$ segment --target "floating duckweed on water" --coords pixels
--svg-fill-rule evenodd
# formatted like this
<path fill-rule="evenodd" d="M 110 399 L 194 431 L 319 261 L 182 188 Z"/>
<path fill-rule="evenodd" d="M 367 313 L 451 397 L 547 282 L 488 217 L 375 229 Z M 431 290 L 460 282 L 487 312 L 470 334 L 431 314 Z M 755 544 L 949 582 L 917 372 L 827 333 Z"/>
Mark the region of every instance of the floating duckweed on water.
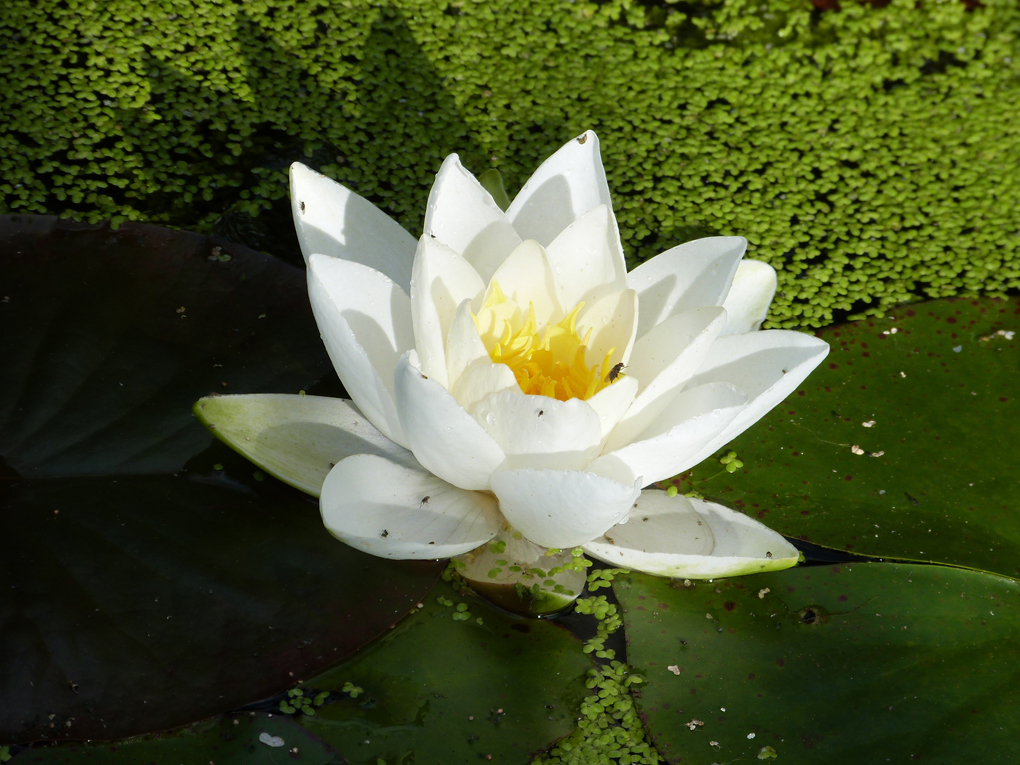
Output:
<path fill-rule="evenodd" d="M 419 231 L 431 180 L 446 154 L 455 150 L 475 173 L 497 167 L 511 192 L 563 141 L 589 127 L 598 131 L 623 241 L 634 263 L 698 235 L 744 234 L 751 255 L 778 268 L 779 289 L 767 326 L 824 326 L 839 312 L 877 315 L 904 300 L 959 294 L 999 295 L 1020 285 L 1016 210 L 1020 201 L 1020 177 L 1009 171 L 1020 151 L 1020 130 L 1013 113 L 1020 89 L 1020 6 L 1013 0 L 986 0 L 971 12 L 958 2 L 895 2 L 882 9 L 847 1 L 838 12 L 819 12 L 804 0 L 692 0 L 682 6 L 624 0 L 609 3 L 499 0 L 450 6 L 411 0 L 323 0 L 313 8 L 297 0 L 264 3 L 194 0 L 167 15 L 156 2 L 108 0 L 83 16 L 79 6 L 54 0 L 12 0 L 0 20 L 0 125 L 0 212 L 56 214 L 85 221 L 149 221 L 247 238 L 260 249 L 297 248 L 283 223 L 288 216 L 286 165 L 301 158 L 388 210 L 408 231 Z M 579 70 L 594 78 L 585 100 L 575 97 Z"/>
<path fill-rule="evenodd" d="M 632 673 L 627 665 L 617 661 L 613 661 L 599 669 L 589 671 L 586 686 L 593 692 L 582 701 L 577 729 L 569 736 L 559 742 L 550 752 L 535 759 L 533 765 L 580 765 L 622 763 L 653 765 L 663 762 L 649 741 L 634 704 L 630 691 L 632 685 L 642 682 L 642 678 Z"/>
<path fill-rule="evenodd" d="M 288 691 L 288 699 L 281 702 L 279 706 L 280 711 L 287 714 L 291 714 L 302 713 L 309 716 L 315 716 L 316 713 L 314 708 L 322 706 L 329 697 L 329 691 L 320 692 L 310 699 L 302 689 L 296 688 Z"/>
<path fill-rule="evenodd" d="M 719 462 L 724 465 L 727 472 L 732 473 L 736 472 L 740 468 L 744 466 L 743 462 L 739 460 L 735 451 L 729 451 L 724 457 L 720 458 Z"/>
<path fill-rule="evenodd" d="M 606 588 L 611 587 L 613 581 L 616 576 L 630 573 L 629 570 L 620 568 L 601 568 L 593 571 L 588 574 L 587 583 L 589 591 L 595 591 L 601 588 Z"/>
<path fill-rule="evenodd" d="M 347 693 L 353 699 L 364 693 L 364 689 L 355 685 L 352 682 L 346 681 L 341 689 L 343 693 Z"/>

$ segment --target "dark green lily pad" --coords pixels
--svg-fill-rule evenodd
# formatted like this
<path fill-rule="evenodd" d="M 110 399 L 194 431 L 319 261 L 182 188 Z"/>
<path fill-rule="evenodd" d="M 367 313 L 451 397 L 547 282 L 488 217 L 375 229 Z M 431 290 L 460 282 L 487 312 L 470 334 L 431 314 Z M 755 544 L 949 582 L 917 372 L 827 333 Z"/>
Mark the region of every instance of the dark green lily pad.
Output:
<path fill-rule="evenodd" d="M 336 748 L 353 765 L 375 765 L 380 760 L 392 765 L 449 765 L 492 761 L 507 765 L 529 762 L 531 755 L 573 731 L 580 700 L 586 695 L 585 674 L 593 666 L 575 637 L 553 622 L 518 617 L 497 610 L 474 596 L 459 596 L 447 585 L 440 583 L 417 610 L 382 639 L 348 661 L 307 682 L 309 690 L 343 692 L 348 683 L 364 692 L 318 709 L 314 717 L 301 717 L 300 723 Z"/>
<path fill-rule="evenodd" d="M 1020 455 L 1020 299 L 942 300 L 900 308 L 893 318 L 858 322 L 818 332 L 833 348 L 827 360 L 781 405 L 726 448 L 736 451 L 745 467 L 730 475 L 716 460 L 708 460 L 681 478 L 681 490 L 695 489 L 709 498 L 742 510 L 785 535 L 828 547 L 881 557 L 950 564 L 1020 577 L 1020 482 L 1016 478 Z"/>
<path fill-rule="evenodd" d="M 1014 762 L 1020 730 L 1020 643 L 1020 585 L 1014 580 L 961 569 L 911 564 L 860 563 L 837 566 L 803 568 L 701 584 L 687 590 L 680 583 L 635 574 L 614 585 L 623 607 L 630 662 L 646 676 L 637 703 L 658 750 L 670 762 L 753 762 L 773 748 L 780 762 L 841 764 L 899 762 L 971 763 Z"/>
<path fill-rule="evenodd" d="M 285 717 L 274 715 L 241 713 L 204 721 L 171 733 L 150 735 L 112 744 L 65 744 L 43 749 L 23 750 L 14 761 L 18 765 L 33 763 L 44 765 L 79 765 L 83 763 L 97 763 L 101 765 L 176 765 L 183 763 L 226 765 L 280 765 L 285 762 L 296 760 L 305 765 L 343 765 L 343 760 L 332 748 Z"/>
<path fill-rule="evenodd" d="M 0 356 L 5 362 L 0 381 L 0 632 L 0 742 L 46 739 L 107 740 L 184 725 L 273 694 L 348 655 L 397 621 L 434 584 L 440 565 L 381 561 L 337 544 L 322 527 L 316 503 L 260 474 L 192 419 L 191 404 L 208 392 L 295 392 L 333 374 L 308 307 L 303 272 L 262 254 L 201 236 L 152 226 L 126 226 L 118 231 L 58 223 L 54 218 L 0 217 Z"/>

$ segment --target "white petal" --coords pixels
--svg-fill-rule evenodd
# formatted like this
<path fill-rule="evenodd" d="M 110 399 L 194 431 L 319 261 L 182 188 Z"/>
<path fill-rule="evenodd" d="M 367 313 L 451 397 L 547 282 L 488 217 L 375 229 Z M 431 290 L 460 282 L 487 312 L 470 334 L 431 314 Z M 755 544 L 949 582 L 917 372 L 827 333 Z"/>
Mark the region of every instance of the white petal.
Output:
<path fill-rule="evenodd" d="M 579 470 L 589 463 L 597 453 L 601 438 L 601 430 L 598 415 L 586 402 L 575 398 L 564 402 L 546 396 L 524 395 L 518 389 L 492 394 L 480 402 L 473 412 L 475 418 L 501 447 L 506 457 L 506 467 L 513 469 L 531 467 L 558 470 Z"/>
<path fill-rule="evenodd" d="M 486 282 L 499 265 L 522 240 L 497 204 L 472 174 L 464 168 L 456 154 L 450 154 L 444 162 L 430 191 L 424 226 L 425 236 L 432 235 L 438 240 L 463 256 Z"/>
<path fill-rule="evenodd" d="M 749 396 L 748 405 L 721 434 L 703 448 L 696 459 L 701 461 L 752 425 L 789 395 L 828 354 L 829 347 L 826 342 L 805 333 L 781 330 L 769 330 L 718 338 L 699 373 L 687 382 L 689 388 L 711 382 L 729 382 Z"/>
<path fill-rule="evenodd" d="M 499 501 L 501 511 L 511 525 L 533 542 L 546 547 L 565 548 L 583 544 L 594 539 L 625 518 L 640 492 L 638 488 L 589 472 L 526 469 L 499 471 L 492 476 L 491 485 Z"/>
<path fill-rule="evenodd" d="M 671 315 L 706 306 L 721 306 L 728 292 L 740 260 L 746 248 L 746 240 L 742 237 L 710 237 L 687 242 L 662 253 L 639 266 L 628 275 L 628 285 L 639 293 L 640 307 L 638 339 Z"/>
<path fill-rule="evenodd" d="M 780 535 L 747 516 L 715 503 L 678 496 L 670 498 L 664 491 L 648 490 L 642 492 L 627 524 L 614 527 L 602 537 L 584 546 L 585 552 L 598 559 L 615 565 L 655 575 L 676 578 L 711 579 L 785 569 L 796 565 L 800 553 Z"/>
<path fill-rule="evenodd" d="M 628 364 L 636 338 L 638 307 L 637 293 L 629 288 L 603 296 L 592 305 L 586 305 L 578 315 L 577 330 L 580 337 L 584 338 L 590 328 L 592 332 L 586 353 L 586 362 L 591 366 L 602 363 L 607 353 L 615 348 L 610 362 Z"/>
<path fill-rule="evenodd" d="M 399 357 L 414 346 L 410 300 L 401 288 L 380 272 L 355 262 L 313 253 L 308 264 L 309 298 L 318 327 L 330 358 L 348 393 L 358 407 L 385 436 L 405 446 L 393 398 L 393 376 Z"/>
<path fill-rule="evenodd" d="M 536 241 L 529 239 L 516 248 L 494 273 L 491 282 L 496 282 L 503 293 L 517 303 L 527 316 L 529 303 L 534 304 L 536 319 L 540 329 L 551 321 L 557 321 L 565 314 L 557 295 L 555 278 L 552 268 L 545 251 Z"/>
<path fill-rule="evenodd" d="M 446 338 L 446 356 L 449 381 L 449 388 L 452 392 L 456 387 L 457 381 L 467 368 L 476 362 L 490 358 L 479 335 L 471 310 L 471 299 L 466 299 L 457 307 Z"/>
<path fill-rule="evenodd" d="M 623 250 L 615 217 L 609 204 L 602 204 L 588 211 L 564 229 L 546 249 L 555 274 L 560 302 L 568 310 L 583 299 L 590 305 L 599 298 L 611 292 L 618 292 L 626 288 L 627 271 Z"/>
<path fill-rule="evenodd" d="M 476 299 L 484 289 L 484 284 L 472 266 L 452 249 L 427 235 L 423 235 L 418 244 L 411 283 L 411 309 L 415 341 L 423 372 L 444 386 L 449 387 L 445 347 L 446 337 L 458 307 L 463 301 Z"/>
<path fill-rule="evenodd" d="M 423 470 L 394 463 L 382 457 L 367 454 L 349 457 L 336 465 L 323 483 L 320 508 L 324 524 L 331 534 L 352 547 L 379 557 L 402 559 L 439 559 L 465 553 L 487 542 L 497 533 L 501 520 L 495 500 L 485 494 L 456 488 Z"/>
<path fill-rule="evenodd" d="M 403 228 L 369 201 L 336 182 L 300 163 L 294 163 L 290 169 L 290 184 L 293 215 L 298 238 L 306 264 L 314 252 L 363 264 L 383 273 L 403 290 L 408 292 L 416 241 Z"/>
<path fill-rule="evenodd" d="M 250 394 L 246 395 L 216 396 L 199 399 L 194 409 L 196 416 L 222 441 L 274 477 L 312 496 L 319 496 L 323 481 L 336 463 L 349 456 L 366 453 L 384 456 L 397 463 L 412 467 L 418 465 L 411 452 L 392 442 L 370 424 L 367 418 L 347 401 L 335 398 L 279 394 Z"/>
<path fill-rule="evenodd" d="M 671 477 L 697 464 L 694 460 L 703 448 L 723 431 L 746 406 L 747 395 L 727 383 L 712 383 L 680 392 L 651 426 L 639 435 L 634 442 L 595 460 L 587 469 L 604 474 L 611 473 L 610 463 L 623 463 L 633 474 L 642 476 L 642 486 Z"/>
<path fill-rule="evenodd" d="M 453 385 L 451 393 L 459 405 L 468 413 L 473 413 L 478 403 L 493 393 L 515 390 L 518 395 L 523 395 L 513 373 L 506 364 L 493 364 L 487 355 L 468 366 Z"/>
<path fill-rule="evenodd" d="M 637 379 L 627 375 L 622 377 L 587 400 L 587 402 L 600 418 L 601 432 L 601 439 L 604 441 L 632 404 L 636 396 L 639 384 Z"/>
<path fill-rule="evenodd" d="M 609 438 L 606 449 L 614 451 L 628 444 L 657 418 L 675 394 L 700 368 L 726 323 L 726 316 L 723 309 L 716 307 L 704 307 L 670 317 L 636 342 L 627 371 L 642 383 L 638 396 Z"/>
<path fill-rule="evenodd" d="M 399 361 L 395 375 L 397 408 L 407 445 L 425 468 L 446 481 L 464 489 L 479 490 L 489 489 L 489 478 L 495 468 L 504 461 L 504 454 L 497 444 L 443 386 L 423 375 L 417 367 L 417 356 L 412 350 Z"/>
<path fill-rule="evenodd" d="M 523 187 L 505 213 L 522 239 L 534 239 L 544 246 L 550 244 L 564 228 L 590 210 L 602 204 L 611 206 L 610 193 L 599 151 L 599 142 L 595 133 L 590 130 L 569 142 L 544 161 Z"/>
<path fill-rule="evenodd" d="M 723 335 L 741 334 L 757 330 L 766 317 L 777 288 L 777 276 L 773 267 L 763 262 L 751 260 L 742 260 L 738 267 L 728 294 L 723 305 L 727 312 L 728 321 Z"/>

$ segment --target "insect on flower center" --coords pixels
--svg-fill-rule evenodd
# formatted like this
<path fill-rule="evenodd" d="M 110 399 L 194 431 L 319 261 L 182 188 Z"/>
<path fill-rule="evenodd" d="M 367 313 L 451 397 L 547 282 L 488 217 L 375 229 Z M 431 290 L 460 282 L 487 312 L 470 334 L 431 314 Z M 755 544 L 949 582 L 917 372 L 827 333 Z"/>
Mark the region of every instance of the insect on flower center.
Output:
<path fill-rule="evenodd" d="M 611 348 L 600 363 L 590 366 L 585 362 L 592 331 L 590 327 L 583 338 L 579 336 L 575 322 L 585 302 L 578 303 L 562 319 L 545 327 L 540 336 L 533 304 L 529 304 L 526 314 L 516 302 L 503 294 L 497 283 L 493 282 L 483 305 L 474 319 L 483 343 L 493 362 L 507 365 L 514 374 L 518 384 L 525 394 L 548 396 L 563 401 L 573 398 L 586 400 L 610 385 L 622 376 L 619 369 L 610 362 L 616 348 Z"/>

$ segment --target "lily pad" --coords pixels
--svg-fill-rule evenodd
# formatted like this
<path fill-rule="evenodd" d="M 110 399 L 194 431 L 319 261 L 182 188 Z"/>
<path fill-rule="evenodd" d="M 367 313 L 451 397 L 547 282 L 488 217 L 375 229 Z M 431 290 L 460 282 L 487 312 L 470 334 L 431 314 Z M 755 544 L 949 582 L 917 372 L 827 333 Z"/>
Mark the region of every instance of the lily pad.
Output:
<path fill-rule="evenodd" d="M 51 217 L 0 217 L 0 359 L 0 537 L 6 544 L 0 562 L 0 655 L 9 658 L 0 679 L 0 742 L 52 739 L 106 740 L 176 727 L 273 694 L 355 651 L 395 622 L 429 590 L 441 570 L 437 564 L 382 561 L 339 545 L 323 528 L 315 502 L 267 477 L 214 439 L 191 416 L 192 402 L 208 392 L 296 391 L 334 377 L 308 306 L 303 272 L 262 254 L 201 236 L 152 226 L 127 225 L 119 230 L 64 224 Z"/>
<path fill-rule="evenodd" d="M 307 682 L 307 693 L 325 691 L 343 692 L 351 687 L 364 692 L 318 709 L 315 716 L 301 718 L 300 723 L 336 748 L 353 765 L 374 765 L 380 760 L 389 763 L 469 763 L 492 760 L 507 765 L 529 762 L 531 755 L 573 731 L 579 702 L 586 695 L 585 674 L 592 666 L 575 637 L 553 622 L 517 617 L 497 610 L 474 596 L 460 596 L 447 584 L 440 584 L 415 612 L 382 639 L 348 661 Z"/>
<path fill-rule="evenodd" d="M 636 702 L 659 752 L 670 762 L 746 762 L 769 758 L 773 749 L 780 762 L 871 763 L 921 761 L 946 763 L 1014 761 L 1020 720 L 1014 712 L 1020 702 L 1020 584 L 1010 579 L 956 568 L 905 564 L 862 563 L 797 569 L 685 587 L 683 583 L 634 574 L 613 584 L 623 607 L 630 663 L 646 677 Z"/>
<path fill-rule="evenodd" d="M 299 759 L 302 765 L 343 765 L 343 760 L 332 748 L 284 716 L 242 713 L 204 721 L 167 734 L 157 734 L 110 744 L 63 744 L 52 748 L 24 750 L 14 762 L 47 765 L 79 765 L 83 763 L 98 763 L 102 765 L 141 765 L 213 762 L 217 765 L 279 765 L 286 760 Z"/>
<path fill-rule="evenodd" d="M 817 333 L 833 346 L 829 358 L 781 405 L 728 446 L 744 465 L 731 474 L 714 458 L 681 477 L 681 491 L 697 490 L 707 498 L 741 509 L 782 534 L 827 547 L 880 557 L 949 564 L 1020 577 L 1020 482 L 1015 477 L 1020 458 L 1020 299 L 940 300 L 902 308 L 892 317 L 837 326 Z"/>

